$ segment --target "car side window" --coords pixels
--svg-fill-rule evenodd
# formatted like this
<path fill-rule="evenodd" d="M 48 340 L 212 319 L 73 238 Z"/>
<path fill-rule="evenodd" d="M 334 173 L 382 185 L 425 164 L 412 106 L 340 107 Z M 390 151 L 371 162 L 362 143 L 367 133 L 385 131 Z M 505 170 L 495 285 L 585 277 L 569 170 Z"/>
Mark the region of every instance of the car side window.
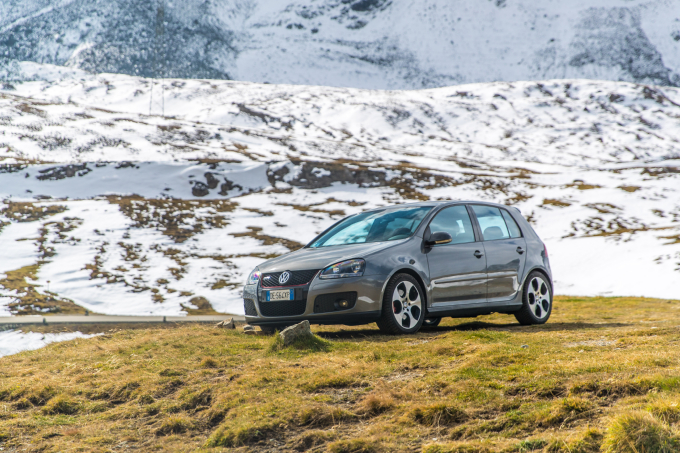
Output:
<path fill-rule="evenodd" d="M 505 210 L 501 208 L 501 212 L 509 231 L 511 238 L 517 238 L 522 237 L 522 233 L 517 224 L 510 214 Z"/>
<path fill-rule="evenodd" d="M 446 232 L 450 234 L 452 238 L 451 244 L 469 243 L 475 241 L 472 224 L 465 205 L 458 205 L 445 208 L 436 215 L 429 226 L 431 233 L 440 232 Z"/>
<path fill-rule="evenodd" d="M 473 210 L 477 218 L 482 234 L 484 241 L 488 241 L 511 238 L 506 224 L 501 214 L 500 209 L 493 207 L 477 205 L 472 205 Z"/>

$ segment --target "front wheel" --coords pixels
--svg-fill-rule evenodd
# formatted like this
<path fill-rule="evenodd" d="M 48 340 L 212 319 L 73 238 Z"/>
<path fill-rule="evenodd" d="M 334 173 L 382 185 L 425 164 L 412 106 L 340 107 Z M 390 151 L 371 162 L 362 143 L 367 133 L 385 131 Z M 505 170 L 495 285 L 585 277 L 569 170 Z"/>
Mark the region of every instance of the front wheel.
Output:
<path fill-rule="evenodd" d="M 552 308 L 552 299 L 551 288 L 546 277 L 541 272 L 533 271 L 527 278 L 523 290 L 523 305 L 520 311 L 515 314 L 516 319 L 523 325 L 544 324 L 550 316 Z"/>
<path fill-rule="evenodd" d="M 377 322 L 378 326 L 382 332 L 389 334 L 410 334 L 415 333 L 419 330 L 423 323 L 425 315 L 424 310 L 424 298 L 422 289 L 416 279 L 408 274 L 397 274 L 391 279 L 386 288 L 383 300 L 381 317 Z"/>
<path fill-rule="evenodd" d="M 287 325 L 261 325 L 259 326 L 261 330 L 261 331 L 268 335 L 274 334 L 277 331 L 281 331 L 288 327 Z"/>

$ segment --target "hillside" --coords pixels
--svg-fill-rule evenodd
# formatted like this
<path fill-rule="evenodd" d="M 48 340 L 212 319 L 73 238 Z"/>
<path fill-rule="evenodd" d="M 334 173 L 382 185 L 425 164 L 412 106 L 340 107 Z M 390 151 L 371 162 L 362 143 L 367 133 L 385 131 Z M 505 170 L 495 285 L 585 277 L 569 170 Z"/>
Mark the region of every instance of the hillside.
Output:
<path fill-rule="evenodd" d="M 202 447 L 207 451 L 270 452 L 323 451 L 334 453 L 426 452 L 431 453 L 495 452 L 596 453 L 602 445 L 614 452 L 676 452 L 680 441 L 680 382 L 678 378 L 680 351 L 672 346 L 679 342 L 680 302 L 643 299 L 557 298 L 550 324 L 522 328 L 508 315 L 495 315 L 478 322 L 446 319 L 438 329 L 406 337 L 383 337 L 376 328 L 316 327 L 320 339 L 311 344 L 280 350 L 273 337 L 244 335 L 237 331 L 194 326 L 115 331 L 88 340 L 78 339 L 0 359 L 0 447 L 7 451 L 195 451 Z"/>
<path fill-rule="evenodd" d="M 674 0 L 582 0 L 537 2 L 530 0 L 420 0 L 402 1 L 380 0 L 211 0 L 137 2 L 129 0 L 5 0 L 0 3 L 0 71 L 2 80 L 29 78 L 14 62 L 25 61 L 61 65 L 96 73 L 117 73 L 147 77 L 228 79 L 265 83 L 318 85 L 378 89 L 419 89 L 480 82 L 580 78 L 614 80 L 670 86 L 680 85 L 680 12 Z"/>
<path fill-rule="evenodd" d="M 434 199 L 482 199 L 518 206 L 548 245 L 558 295 L 637 295 L 675 299 L 680 278 L 680 91 L 627 83 L 578 80 L 477 84 L 418 91 L 381 91 L 198 80 L 166 80 L 164 115 L 149 115 L 151 80 L 118 75 L 79 75 L 17 84 L 0 92 L 0 166 L 1 228 L 0 295 L 5 314 L 91 312 L 108 314 L 242 313 L 240 293 L 244 278 L 260 261 L 300 247 L 340 217 L 385 204 Z"/>

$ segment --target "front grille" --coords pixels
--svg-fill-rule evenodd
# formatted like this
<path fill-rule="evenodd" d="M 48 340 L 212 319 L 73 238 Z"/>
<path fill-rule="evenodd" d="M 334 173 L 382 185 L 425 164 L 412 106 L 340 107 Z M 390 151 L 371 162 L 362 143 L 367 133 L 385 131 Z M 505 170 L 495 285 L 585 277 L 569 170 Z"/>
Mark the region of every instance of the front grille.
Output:
<path fill-rule="evenodd" d="M 260 311 L 263 316 L 271 317 L 290 316 L 300 316 L 305 312 L 306 306 L 306 300 L 296 300 L 292 301 L 261 302 L 259 303 Z"/>
<path fill-rule="evenodd" d="M 353 308 L 357 299 L 357 292 L 341 292 L 337 293 L 323 294 L 316 297 L 314 304 L 314 313 L 323 313 L 341 310 L 347 310 Z M 341 308 L 335 305 L 339 300 L 347 300 L 350 305 L 346 308 Z"/>
<path fill-rule="evenodd" d="M 270 287 L 293 286 L 304 285 L 310 282 L 319 270 L 300 270 L 298 271 L 290 271 L 291 276 L 288 281 L 284 284 L 279 283 L 279 277 L 284 272 L 267 273 L 263 274 L 261 281 L 261 287 Z"/>
<path fill-rule="evenodd" d="M 248 316 L 257 316 L 257 313 L 254 301 L 250 299 L 244 299 L 244 304 L 245 314 Z"/>

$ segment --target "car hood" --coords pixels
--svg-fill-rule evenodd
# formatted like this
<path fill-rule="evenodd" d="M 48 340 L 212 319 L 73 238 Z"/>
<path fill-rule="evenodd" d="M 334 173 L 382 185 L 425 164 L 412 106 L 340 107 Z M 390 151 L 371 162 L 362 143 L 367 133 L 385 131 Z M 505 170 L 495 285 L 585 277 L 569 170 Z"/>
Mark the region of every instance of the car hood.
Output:
<path fill-rule="evenodd" d="M 285 255 L 267 261 L 257 266 L 259 270 L 264 273 L 301 270 L 321 269 L 341 261 L 356 258 L 366 258 L 372 254 L 404 243 L 407 239 L 394 241 L 371 243 L 365 243 L 334 246 L 315 248 L 303 248 Z"/>

